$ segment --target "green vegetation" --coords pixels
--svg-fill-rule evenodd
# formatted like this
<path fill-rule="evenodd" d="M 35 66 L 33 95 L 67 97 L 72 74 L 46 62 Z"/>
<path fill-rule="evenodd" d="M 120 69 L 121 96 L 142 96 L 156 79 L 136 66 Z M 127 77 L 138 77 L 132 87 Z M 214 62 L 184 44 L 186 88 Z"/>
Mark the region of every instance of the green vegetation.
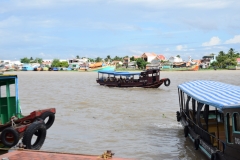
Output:
<path fill-rule="evenodd" d="M 60 60 L 58 59 L 54 59 L 51 66 L 54 67 L 68 67 L 68 62 L 66 61 L 60 62 Z"/>
<path fill-rule="evenodd" d="M 41 64 L 42 63 L 42 59 L 41 58 L 37 58 L 33 59 L 32 57 L 29 58 L 25 57 L 21 59 L 20 58 L 21 63 L 40 63 Z"/>
<path fill-rule="evenodd" d="M 236 59 L 240 57 L 240 54 L 235 52 L 234 49 L 230 48 L 228 52 L 229 53 L 225 53 L 222 51 L 221 50 L 216 58 L 217 61 L 211 63 L 211 66 L 223 69 L 227 69 L 225 68 L 229 69 L 236 66 L 237 64 L 237 63 Z"/>
<path fill-rule="evenodd" d="M 149 62 L 147 62 L 141 58 L 137 58 L 139 59 L 136 59 L 136 62 L 139 69 L 145 69 L 147 64 L 149 64 Z"/>

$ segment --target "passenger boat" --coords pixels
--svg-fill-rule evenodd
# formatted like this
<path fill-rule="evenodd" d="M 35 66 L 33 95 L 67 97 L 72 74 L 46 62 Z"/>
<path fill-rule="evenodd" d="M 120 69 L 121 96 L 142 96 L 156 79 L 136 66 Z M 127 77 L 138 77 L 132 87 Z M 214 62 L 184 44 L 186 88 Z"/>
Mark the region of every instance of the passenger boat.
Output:
<path fill-rule="evenodd" d="M 158 69 L 148 69 L 148 70 L 141 72 L 125 72 L 105 71 L 98 71 L 98 77 L 96 81 L 98 83 L 101 85 L 104 85 L 110 87 L 134 87 L 153 88 L 157 88 L 163 84 L 163 82 L 165 86 L 169 86 L 170 84 L 170 80 L 171 79 L 167 78 L 160 79 L 160 70 Z"/>
<path fill-rule="evenodd" d="M 184 136 L 190 138 L 194 143 L 195 149 L 200 149 L 209 159 L 214 160 L 235 160 L 240 159 L 239 155 L 240 151 L 240 86 L 236 86 L 224 83 L 212 81 L 204 80 L 200 80 L 196 81 L 192 81 L 188 82 L 178 85 L 178 90 L 180 111 L 176 112 L 177 120 L 181 123 L 184 128 Z"/>
<path fill-rule="evenodd" d="M 0 138 L 0 148 L 9 148 L 17 146 L 28 149 L 33 149 L 37 150 L 40 149 L 44 142 L 46 137 L 46 130 L 50 128 L 54 122 L 55 118 L 55 108 L 50 108 L 41 110 L 37 110 L 32 112 L 28 115 L 24 116 L 22 113 L 21 108 L 19 103 L 18 90 L 18 79 L 17 75 L 6 75 L 2 74 L 4 75 L 0 75 L 0 87 L 1 91 L 0 98 L 0 133 L 1 131 Z M 19 141 L 22 140 L 22 142 Z"/>
<path fill-rule="evenodd" d="M 33 71 L 34 68 L 30 65 L 28 64 L 24 64 L 22 68 L 22 71 Z"/>

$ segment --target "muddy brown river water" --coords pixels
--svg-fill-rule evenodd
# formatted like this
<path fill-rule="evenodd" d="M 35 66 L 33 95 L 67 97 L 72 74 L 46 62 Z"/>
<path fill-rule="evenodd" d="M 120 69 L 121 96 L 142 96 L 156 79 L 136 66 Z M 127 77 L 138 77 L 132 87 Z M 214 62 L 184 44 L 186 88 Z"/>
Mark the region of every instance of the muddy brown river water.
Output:
<path fill-rule="evenodd" d="M 21 106 L 24 114 L 28 114 L 34 110 L 55 107 L 57 112 L 55 121 L 53 125 L 47 132 L 47 137 L 41 150 L 97 155 L 101 155 L 106 150 L 111 150 L 115 153 L 115 157 L 132 158 L 144 160 L 207 160 L 200 150 L 195 150 L 193 144 L 189 139 L 184 137 L 183 128 L 176 120 L 176 112 L 179 108 L 177 90 L 177 85 L 186 81 L 205 79 L 224 82 L 240 86 L 239 75 L 240 77 L 240 71 L 228 70 L 230 71 L 201 71 L 193 72 L 189 71 L 161 72 L 161 78 L 170 78 L 172 84 L 168 87 L 162 86 L 156 89 L 130 88 L 109 88 L 96 84 L 97 72 L 37 72 L 31 71 L 23 72 L 11 72 L 11 74 L 17 74 L 19 78 L 19 94 Z"/>

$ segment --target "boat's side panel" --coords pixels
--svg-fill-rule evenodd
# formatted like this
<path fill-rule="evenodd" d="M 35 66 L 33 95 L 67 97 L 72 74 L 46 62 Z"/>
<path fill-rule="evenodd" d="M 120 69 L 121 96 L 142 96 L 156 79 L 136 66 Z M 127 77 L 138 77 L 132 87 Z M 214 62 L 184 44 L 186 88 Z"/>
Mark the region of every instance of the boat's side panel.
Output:
<path fill-rule="evenodd" d="M 67 160 L 104 160 L 104 158 L 99 157 L 101 156 L 93 155 L 73 154 L 69 153 L 62 153 L 38 151 L 22 150 L 24 151 L 18 150 L 16 151 L 11 152 L 1 155 L 0 154 L 0 159 L 18 160 L 19 160 L 19 157 L 22 160 L 58 160 L 62 159 Z M 113 160 L 126 160 L 128 159 L 120 158 L 114 158 L 114 157 L 110 159 Z M 107 159 L 109 159 L 108 157 Z M 128 160 L 130 160 L 129 158 Z"/>

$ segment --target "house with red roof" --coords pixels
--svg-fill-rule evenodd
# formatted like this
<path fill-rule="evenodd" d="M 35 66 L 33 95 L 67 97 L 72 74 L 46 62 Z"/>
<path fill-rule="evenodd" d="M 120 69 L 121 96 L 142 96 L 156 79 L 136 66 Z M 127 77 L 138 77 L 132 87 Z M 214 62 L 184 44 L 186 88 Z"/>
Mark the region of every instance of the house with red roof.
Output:
<path fill-rule="evenodd" d="M 156 58 L 160 60 L 165 61 L 166 59 L 164 55 L 157 55 L 157 57 Z"/>
<path fill-rule="evenodd" d="M 150 63 L 151 61 L 157 57 L 157 54 L 153 53 L 149 53 L 147 52 L 142 54 L 141 58 L 145 60 L 145 61 Z"/>

